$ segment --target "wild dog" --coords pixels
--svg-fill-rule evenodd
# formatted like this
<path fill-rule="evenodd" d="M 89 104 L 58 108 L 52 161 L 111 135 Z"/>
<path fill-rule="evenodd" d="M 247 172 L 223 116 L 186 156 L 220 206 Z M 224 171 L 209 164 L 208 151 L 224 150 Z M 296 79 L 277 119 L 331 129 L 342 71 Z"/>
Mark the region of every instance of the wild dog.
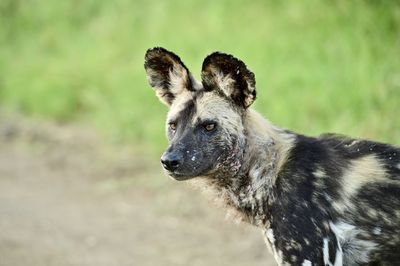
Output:
<path fill-rule="evenodd" d="M 249 108 L 256 98 L 255 77 L 242 61 L 230 55 L 218 52 L 212 53 L 204 59 L 201 74 L 201 83 L 195 79 L 177 55 L 162 48 L 154 48 L 147 51 L 144 64 L 149 83 L 154 89 L 159 99 L 169 107 L 166 125 L 169 146 L 161 158 L 161 162 L 168 175 L 177 180 L 190 180 L 214 191 L 216 198 L 221 200 L 228 209 L 233 210 L 244 220 L 262 229 L 265 240 L 279 265 L 336 265 L 400 265 L 400 148 L 372 141 L 354 139 L 330 134 L 317 137 L 309 137 L 276 127 Z"/>

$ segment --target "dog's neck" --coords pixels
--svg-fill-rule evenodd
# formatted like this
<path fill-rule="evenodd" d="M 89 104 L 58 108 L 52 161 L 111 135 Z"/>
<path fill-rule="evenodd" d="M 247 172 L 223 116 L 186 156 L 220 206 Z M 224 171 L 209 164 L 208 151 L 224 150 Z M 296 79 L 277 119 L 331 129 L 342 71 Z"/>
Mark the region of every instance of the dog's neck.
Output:
<path fill-rule="evenodd" d="M 254 111 L 249 110 L 244 119 L 244 124 L 246 132 L 246 143 L 242 167 L 237 178 L 241 180 L 240 185 L 236 187 L 232 187 L 233 191 L 230 195 L 232 201 L 239 212 L 243 213 L 247 221 L 255 225 L 260 226 L 264 225 L 268 220 L 268 216 L 269 206 L 274 203 L 275 196 L 273 190 L 280 169 L 287 156 L 293 141 L 294 135 L 276 127 L 271 124 Z"/>
<path fill-rule="evenodd" d="M 206 187 L 210 188 L 214 193 L 213 198 L 229 209 L 229 214 L 233 214 L 233 218 L 246 221 L 258 226 L 263 226 L 268 220 L 268 206 L 273 203 L 274 199 L 273 188 L 279 171 L 288 154 L 294 139 L 294 135 L 278 128 L 276 128 L 254 111 L 248 110 L 244 118 L 245 136 L 244 140 L 238 143 L 238 147 L 234 149 L 233 155 L 226 167 L 211 177 L 207 177 L 201 178 L 206 182 Z"/>

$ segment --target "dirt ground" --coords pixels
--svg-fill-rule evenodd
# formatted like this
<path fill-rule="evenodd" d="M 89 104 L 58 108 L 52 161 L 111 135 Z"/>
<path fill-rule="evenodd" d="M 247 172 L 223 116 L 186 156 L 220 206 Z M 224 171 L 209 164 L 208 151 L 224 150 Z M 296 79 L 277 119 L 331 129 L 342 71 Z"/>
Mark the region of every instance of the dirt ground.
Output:
<path fill-rule="evenodd" d="M 215 208 L 196 191 L 182 183 L 172 181 L 162 174 L 157 158 L 145 158 L 136 154 L 128 147 L 118 147 L 103 143 L 93 131 L 72 125 L 55 125 L 7 115 L 0 115 L 0 266 L 85 265 L 89 266 L 176 265 L 231 265 L 262 266 L 275 265 L 272 258 L 264 244 L 259 230 L 246 225 L 236 225 L 225 219 L 225 211 Z"/>

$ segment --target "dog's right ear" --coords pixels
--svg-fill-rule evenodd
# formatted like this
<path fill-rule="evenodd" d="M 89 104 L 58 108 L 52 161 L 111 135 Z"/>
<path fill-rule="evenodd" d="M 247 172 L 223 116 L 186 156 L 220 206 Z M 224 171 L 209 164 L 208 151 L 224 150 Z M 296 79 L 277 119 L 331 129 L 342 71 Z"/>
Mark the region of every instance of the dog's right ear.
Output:
<path fill-rule="evenodd" d="M 178 56 L 171 52 L 161 47 L 158 47 L 147 50 L 145 57 L 145 61 L 144 65 L 149 83 L 155 90 L 158 98 L 169 107 L 176 97 L 185 90 L 193 90 L 193 79 L 187 68 Z"/>

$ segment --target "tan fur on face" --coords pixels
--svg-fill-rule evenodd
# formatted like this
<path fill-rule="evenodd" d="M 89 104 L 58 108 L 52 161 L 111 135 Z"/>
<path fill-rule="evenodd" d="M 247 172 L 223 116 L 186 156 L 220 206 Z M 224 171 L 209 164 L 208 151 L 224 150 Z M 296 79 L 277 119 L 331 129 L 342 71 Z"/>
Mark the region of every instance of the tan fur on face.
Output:
<path fill-rule="evenodd" d="M 176 120 L 178 115 L 185 107 L 188 102 L 193 100 L 193 92 L 186 90 L 184 90 L 175 100 L 171 106 L 167 116 L 167 123 L 170 121 L 174 121 Z"/>
<path fill-rule="evenodd" d="M 217 96 L 215 92 L 206 92 L 203 96 L 198 99 L 196 103 L 197 111 L 193 122 L 210 120 L 219 122 L 219 128 L 223 129 L 225 132 L 229 132 L 231 134 L 242 134 L 243 130 L 242 120 L 240 115 L 237 111 L 232 108 L 232 104 L 227 100 L 219 96 Z"/>

